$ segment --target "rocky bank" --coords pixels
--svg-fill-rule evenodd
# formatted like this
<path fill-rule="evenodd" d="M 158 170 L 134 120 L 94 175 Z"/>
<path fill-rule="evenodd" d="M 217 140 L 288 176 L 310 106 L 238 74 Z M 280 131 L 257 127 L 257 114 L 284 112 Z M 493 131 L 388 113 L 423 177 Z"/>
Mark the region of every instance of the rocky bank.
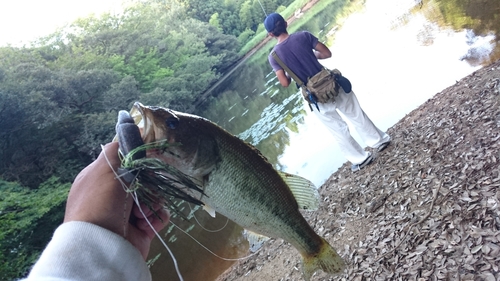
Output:
<path fill-rule="evenodd" d="M 319 210 L 303 214 L 321 236 L 325 237 L 346 261 L 347 267 L 342 275 L 332 276 L 318 271 L 311 280 L 500 280 L 500 60 L 490 65 L 475 72 L 435 96 L 410 113 L 388 130 L 393 142 L 387 149 L 377 155 L 373 163 L 357 173 L 351 173 L 349 164 L 345 164 L 320 187 L 322 204 Z M 281 239 L 270 239 L 256 255 L 233 265 L 218 281 L 283 280 L 302 280 L 300 269 L 300 255 L 292 246 Z"/>

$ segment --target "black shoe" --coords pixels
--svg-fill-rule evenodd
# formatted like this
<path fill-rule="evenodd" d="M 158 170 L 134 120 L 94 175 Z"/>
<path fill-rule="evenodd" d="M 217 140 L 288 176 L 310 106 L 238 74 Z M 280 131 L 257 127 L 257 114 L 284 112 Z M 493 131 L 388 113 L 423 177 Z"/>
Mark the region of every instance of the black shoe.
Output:
<path fill-rule="evenodd" d="M 377 148 L 378 152 L 380 152 L 386 149 L 390 143 L 391 142 L 390 140 L 388 141 L 383 143 Z"/>
<path fill-rule="evenodd" d="M 359 164 L 355 164 L 351 166 L 351 170 L 352 172 L 356 172 L 360 170 L 366 166 L 372 163 L 373 159 L 373 157 L 370 152 L 368 157 L 361 163 Z"/>

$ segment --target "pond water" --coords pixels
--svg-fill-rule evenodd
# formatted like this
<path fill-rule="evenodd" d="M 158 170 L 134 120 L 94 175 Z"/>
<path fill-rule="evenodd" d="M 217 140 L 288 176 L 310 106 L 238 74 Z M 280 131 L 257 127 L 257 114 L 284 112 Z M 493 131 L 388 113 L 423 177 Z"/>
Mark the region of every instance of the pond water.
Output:
<path fill-rule="evenodd" d="M 318 11 L 312 9 L 306 12 L 290 26 L 290 31 L 307 30 L 315 34 L 331 48 L 332 58 L 320 62 L 330 68 L 338 68 L 349 79 L 364 111 L 380 129 L 385 130 L 437 93 L 483 66 L 500 59 L 500 17 L 500 2 L 496 0 L 473 0 L 469 1 L 447 0 L 422 1 L 408 0 L 388 0 L 384 1 L 368 0 L 363 3 L 337 0 Z M 282 88 L 267 61 L 267 55 L 276 41 L 272 41 L 240 66 L 214 89 L 210 97 L 199 106 L 196 113 L 215 122 L 230 132 L 257 147 L 277 169 L 302 176 L 311 180 L 319 187 L 346 161 L 329 133 L 311 113 L 295 87 Z M 242 229 L 222 216 L 213 219 L 199 211 L 188 222 L 173 217 L 173 222 L 219 256 L 233 258 L 249 255 L 247 244 L 242 236 Z M 173 226 L 171 231 L 164 235 L 168 245 L 173 251 L 185 280 L 213 280 L 235 261 L 224 260 L 205 250 L 190 237 Z M 170 257 L 160 242 L 154 241 L 150 257 L 158 257 L 151 269 L 154 280 L 178 280 Z M 193 213 L 186 205 L 186 214 Z M 355 138 L 359 140 L 354 130 Z"/>

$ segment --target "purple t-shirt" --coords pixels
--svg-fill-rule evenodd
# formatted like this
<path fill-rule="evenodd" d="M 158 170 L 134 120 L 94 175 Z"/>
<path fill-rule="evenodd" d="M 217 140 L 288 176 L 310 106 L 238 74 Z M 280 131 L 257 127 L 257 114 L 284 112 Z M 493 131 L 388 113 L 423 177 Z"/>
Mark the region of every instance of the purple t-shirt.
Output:
<path fill-rule="evenodd" d="M 286 66 L 292 71 L 306 84 L 308 78 L 313 76 L 321 70 L 323 66 L 318 61 L 313 52 L 314 47 L 318 44 L 318 38 L 306 31 L 290 34 L 286 40 L 276 45 L 273 49 Z M 275 72 L 279 70 L 283 69 L 272 56 L 272 50 L 268 57 L 268 60 Z"/>

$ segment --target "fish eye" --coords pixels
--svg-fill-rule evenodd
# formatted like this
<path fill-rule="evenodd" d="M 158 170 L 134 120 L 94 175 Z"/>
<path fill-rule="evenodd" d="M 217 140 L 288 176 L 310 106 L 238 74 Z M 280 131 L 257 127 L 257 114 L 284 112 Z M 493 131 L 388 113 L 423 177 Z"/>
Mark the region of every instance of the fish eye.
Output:
<path fill-rule="evenodd" d="M 179 121 L 177 118 L 173 117 L 170 117 L 166 119 L 166 124 L 168 128 L 172 129 L 176 129 L 178 127 Z"/>

